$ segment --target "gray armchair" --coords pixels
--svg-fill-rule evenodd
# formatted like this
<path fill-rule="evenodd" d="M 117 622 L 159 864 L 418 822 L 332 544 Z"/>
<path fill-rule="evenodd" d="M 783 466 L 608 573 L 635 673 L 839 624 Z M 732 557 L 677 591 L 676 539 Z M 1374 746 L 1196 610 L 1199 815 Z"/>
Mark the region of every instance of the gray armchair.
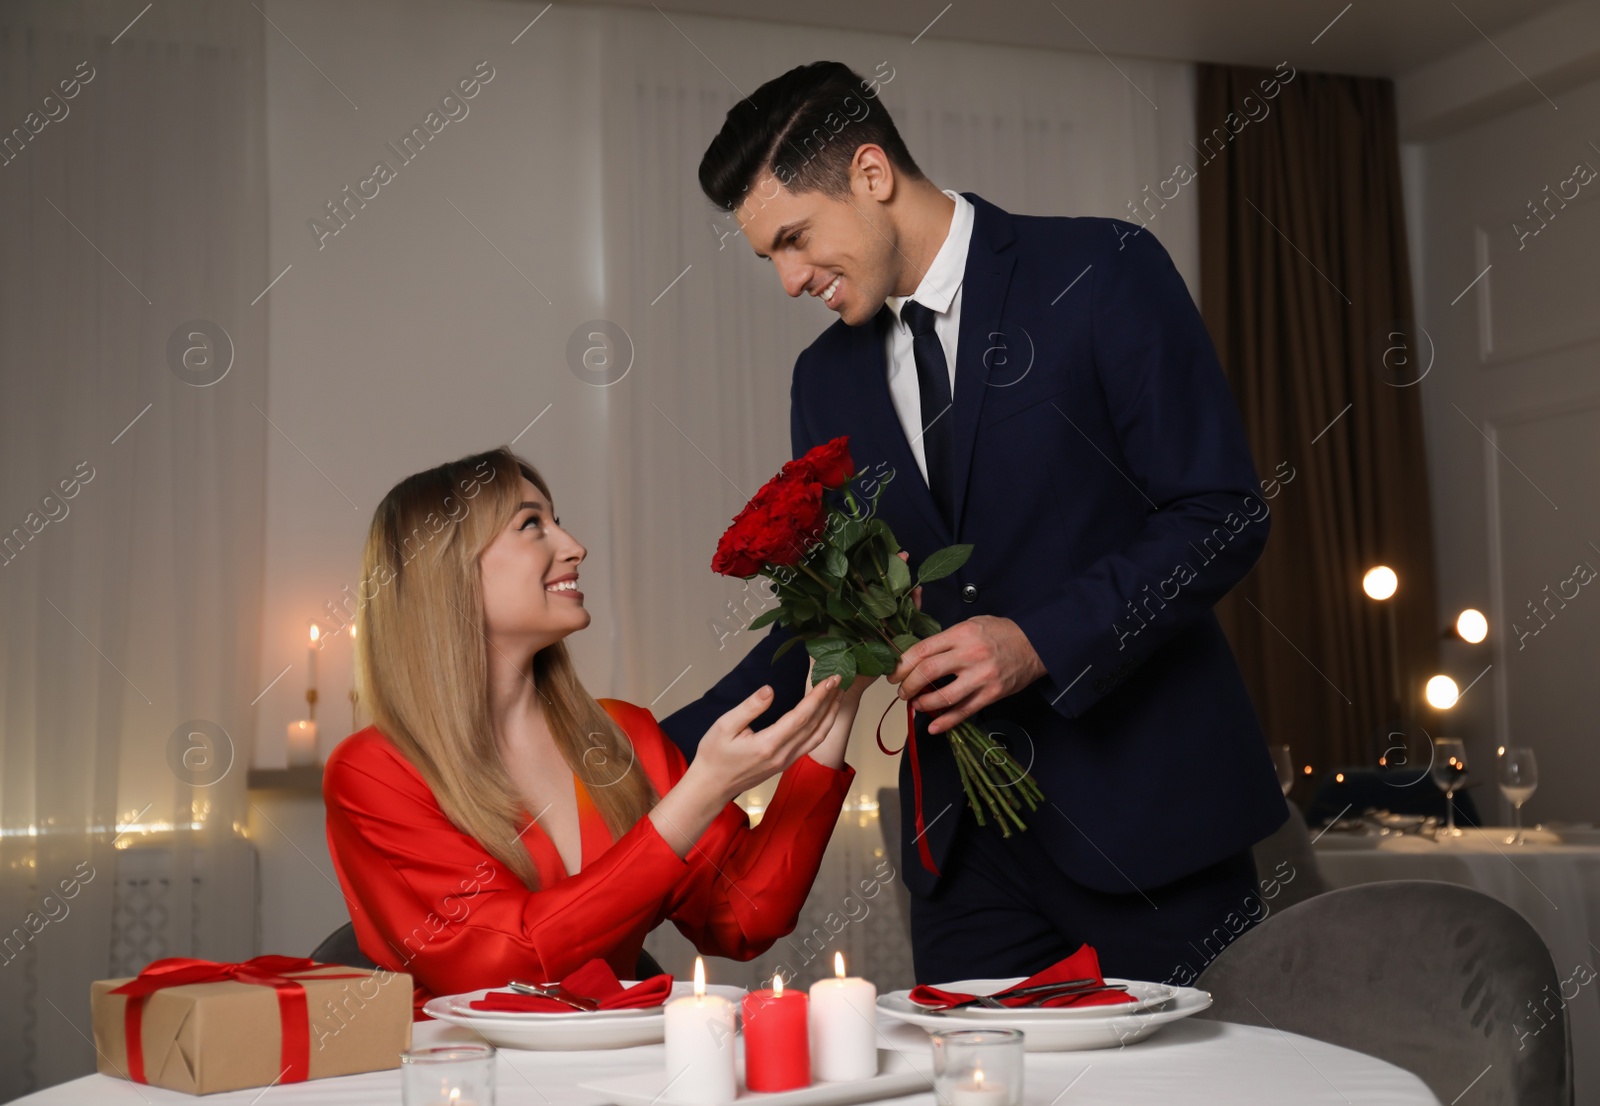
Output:
<path fill-rule="evenodd" d="M 1269 916 L 1222 952 L 1195 984 L 1213 994 L 1215 1004 L 1200 1016 L 1292 1032 L 1373 1055 L 1414 1072 L 1445 1103 L 1459 1099 L 1471 1084 L 1471 1103 L 1511 1106 L 1569 1106 L 1573 1101 L 1569 1029 L 1558 976 L 1547 948 L 1529 923 L 1513 909 L 1478 891 L 1438 881 L 1398 881 L 1367 884 L 1331 891 Z"/>

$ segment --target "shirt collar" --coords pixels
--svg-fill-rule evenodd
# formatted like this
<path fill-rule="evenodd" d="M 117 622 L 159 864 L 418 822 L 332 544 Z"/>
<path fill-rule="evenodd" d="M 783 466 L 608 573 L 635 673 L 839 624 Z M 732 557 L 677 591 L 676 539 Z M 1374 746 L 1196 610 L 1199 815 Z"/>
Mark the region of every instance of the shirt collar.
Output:
<path fill-rule="evenodd" d="M 904 301 L 912 298 L 940 314 L 947 312 L 962 284 L 974 221 L 974 207 L 965 197 L 951 190 L 943 190 L 943 194 L 955 200 L 955 209 L 945 239 L 914 293 L 910 297 L 890 296 L 885 302 L 898 320 Z"/>

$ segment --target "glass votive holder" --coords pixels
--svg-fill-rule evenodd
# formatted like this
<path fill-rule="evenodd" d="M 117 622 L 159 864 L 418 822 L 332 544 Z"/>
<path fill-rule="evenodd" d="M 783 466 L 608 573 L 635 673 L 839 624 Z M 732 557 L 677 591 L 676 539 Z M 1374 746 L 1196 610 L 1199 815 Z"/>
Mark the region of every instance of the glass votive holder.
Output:
<path fill-rule="evenodd" d="M 939 1106 L 1021 1106 L 1023 1098 L 1024 1066 L 1024 1033 L 1010 1028 L 987 1030 L 964 1030 L 931 1034 L 935 1090 Z"/>
<path fill-rule="evenodd" d="M 487 1044 L 461 1043 L 412 1049 L 401 1054 L 402 1106 L 495 1106 L 495 1048 Z"/>

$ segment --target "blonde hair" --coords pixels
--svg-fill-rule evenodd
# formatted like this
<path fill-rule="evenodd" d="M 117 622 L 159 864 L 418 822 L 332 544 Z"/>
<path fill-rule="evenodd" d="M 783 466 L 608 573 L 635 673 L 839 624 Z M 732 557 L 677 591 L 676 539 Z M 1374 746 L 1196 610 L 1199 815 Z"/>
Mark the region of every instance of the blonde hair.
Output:
<path fill-rule="evenodd" d="M 530 890 L 538 888 L 538 875 L 520 836 L 529 818 L 523 801 L 500 757 L 490 708 L 483 591 L 479 557 L 516 514 L 524 476 L 550 500 L 548 485 L 529 463 L 503 447 L 413 475 L 392 488 L 377 508 L 365 543 L 358 611 L 358 680 L 375 725 L 419 771 L 450 821 L 513 871 Z M 657 800 L 648 778 L 636 769 L 630 740 L 580 682 L 564 642 L 557 641 L 534 655 L 530 671 L 550 732 L 568 765 L 584 784 L 614 838 L 626 833 Z M 615 765 L 628 765 L 617 780 Z"/>

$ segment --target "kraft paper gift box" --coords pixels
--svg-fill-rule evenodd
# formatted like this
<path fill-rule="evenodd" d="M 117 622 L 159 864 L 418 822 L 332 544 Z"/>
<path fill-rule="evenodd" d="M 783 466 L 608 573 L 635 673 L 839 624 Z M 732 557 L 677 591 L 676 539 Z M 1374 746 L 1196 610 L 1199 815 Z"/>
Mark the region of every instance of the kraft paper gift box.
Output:
<path fill-rule="evenodd" d="M 95 981 L 91 988 L 91 1011 L 100 1072 L 194 1095 L 395 1068 L 411 1041 L 413 985 L 409 975 L 382 970 L 370 971 L 288 957 L 267 956 L 236 964 L 177 958 L 153 962 L 136 978 Z"/>

